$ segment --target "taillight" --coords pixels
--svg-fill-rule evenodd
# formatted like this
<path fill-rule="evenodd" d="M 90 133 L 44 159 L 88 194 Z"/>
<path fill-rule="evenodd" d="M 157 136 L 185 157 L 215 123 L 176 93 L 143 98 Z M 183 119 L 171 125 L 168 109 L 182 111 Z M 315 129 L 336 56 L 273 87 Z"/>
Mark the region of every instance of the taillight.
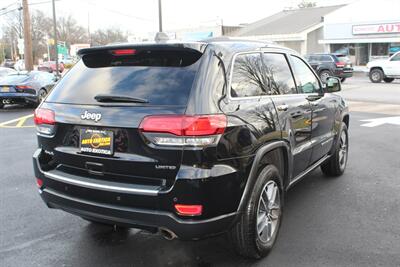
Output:
<path fill-rule="evenodd" d="M 336 62 L 336 66 L 340 68 L 344 67 L 345 65 L 345 63 L 341 62 Z"/>
<path fill-rule="evenodd" d="M 37 108 L 34 113 L 34 123 L 35 123 L 37 127 L 37 131 L 42 134 L 49 135 L 53 134 L 54 130 L 55 120 L 55 114 L 53 110 L 41 108 Z"/>
<path fill-rule="evenodd" d="M 177 213 L 178 214 L 184 216 L 198 216 L 202 214 L 202 210 L 203 206 L 201 205 L 191 205 L 175 204 L 175 209 Z"/>
<path fill-rule="evenodd" d="M 116 50 L 112 50 L 111 53 L 114 55 L 119 56 L 130 55 L 134 55 L 136 54 L 136 50 L 134 49 L 120 49 Z"/>
<path fill-rule="evenodd" d="M 23 90 L 30 89 L 32 88 L 29 86 L 25 86 L 21 85 L 23 86 L 19 85 L 21 86 L 16 86 L 16 90 L 17 89 Z"/>
<path fill-rule="evenodd" d="M 227 124 L 227 120 L 225 115 L 219 114 L 217 115 L 201 115 L 197 116 L 177 115 L 158 115 L 145 117 L 139 126 L 140 130 L 153 144 L 169 146 L 204 146 L 216 144 L 221 136 L 224 132 Z"/>

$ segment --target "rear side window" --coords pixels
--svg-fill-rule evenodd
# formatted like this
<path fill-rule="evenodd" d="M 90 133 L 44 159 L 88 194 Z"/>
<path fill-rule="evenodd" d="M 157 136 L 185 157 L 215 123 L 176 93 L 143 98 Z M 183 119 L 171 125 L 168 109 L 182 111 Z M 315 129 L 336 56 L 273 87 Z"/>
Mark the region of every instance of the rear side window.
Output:
<path fill-rule="evenodd" d="M 274 53 L 263 53 L 263 60 L 267 81 L 267 92 L 269 95 L 290 94 L 296 94 L 296 89 L 293 78 L 288 63 L 284 54 Z"/>
<path fill-rule="evenodd" d="M 266 76 L 264 72 L 260 53 L 252 53 L 250 54 L 241 54 L 237 55 L 234 62 L 232 75 L 231 86 L 231 97 L 245 97 L 265 95 L 267 94 L 266 80 Z"/>
<path fill-rule="evenodd" d="M 330 57 L 332 56 L 326 55 L 321 55 L 320 58 L 321 58 L 320 61 L 323 62 L 333 62 L 332 58 Z"/>
<path fill-rule="evenodd" d="M 106 94 L 131 97 L 144 99 L 148 101 L 149 105 L 186 105 L 199 65 L 201 53 L 197 51 L 185 51 L 181 53 L 178 51 L 171 51 L 165 52 L 147 50 L 140 54 L 117 56 L 113 55 L 107 51 L 103 51 L 99 53 L 84 55 L 82 59 L 63 77 L 45 101 L 52 102 L 72 104 L 99 104 L 94 97 L 100 94 Z"/>

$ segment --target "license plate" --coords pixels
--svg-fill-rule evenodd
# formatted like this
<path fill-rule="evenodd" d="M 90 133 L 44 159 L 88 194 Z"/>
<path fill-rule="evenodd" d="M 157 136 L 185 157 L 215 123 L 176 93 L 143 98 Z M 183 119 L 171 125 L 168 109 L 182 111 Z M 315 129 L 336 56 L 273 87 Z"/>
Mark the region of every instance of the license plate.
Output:
<path fill-rule="evenodd" d="M 1 92 L 10 92 L 10 87 L 4 86 L 2 87 L 1 88 Z"/>
<path fill-rule="evenodd" d="M 80 151 L 84 153 L 89 153 L 107 155 L 113 155 L 113 131 L 102 130 L 86 129 L 80 129 Z"/>

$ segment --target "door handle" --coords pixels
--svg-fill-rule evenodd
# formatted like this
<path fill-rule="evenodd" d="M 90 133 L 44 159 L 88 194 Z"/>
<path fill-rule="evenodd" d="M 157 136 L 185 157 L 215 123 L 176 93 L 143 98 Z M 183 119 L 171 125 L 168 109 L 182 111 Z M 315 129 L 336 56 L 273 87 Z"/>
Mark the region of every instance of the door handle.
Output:
<path fill-rule="evenodd" d="M 287 104 L 283 104 L 281 105 L 280 105 L 276 107 L 278 111 L 287 111 L 289 107 Z"/>

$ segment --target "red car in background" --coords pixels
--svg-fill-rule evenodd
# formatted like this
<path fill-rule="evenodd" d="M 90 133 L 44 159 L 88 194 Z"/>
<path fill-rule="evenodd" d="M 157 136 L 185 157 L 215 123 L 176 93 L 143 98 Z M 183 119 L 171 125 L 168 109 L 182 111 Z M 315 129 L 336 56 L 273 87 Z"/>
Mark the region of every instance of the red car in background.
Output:
<path fill-rule="evenodd" d="M 56 72 L 56 62 L 54 61 L 46 61 L 48 62 L 44 62 L 38 66 L 38 70 L 41 71 L 45 71 L 51 73 Z M 61 74 L 64 70 L 64 65 L 63 63 L 59 63 L 59 71 Z"/>

